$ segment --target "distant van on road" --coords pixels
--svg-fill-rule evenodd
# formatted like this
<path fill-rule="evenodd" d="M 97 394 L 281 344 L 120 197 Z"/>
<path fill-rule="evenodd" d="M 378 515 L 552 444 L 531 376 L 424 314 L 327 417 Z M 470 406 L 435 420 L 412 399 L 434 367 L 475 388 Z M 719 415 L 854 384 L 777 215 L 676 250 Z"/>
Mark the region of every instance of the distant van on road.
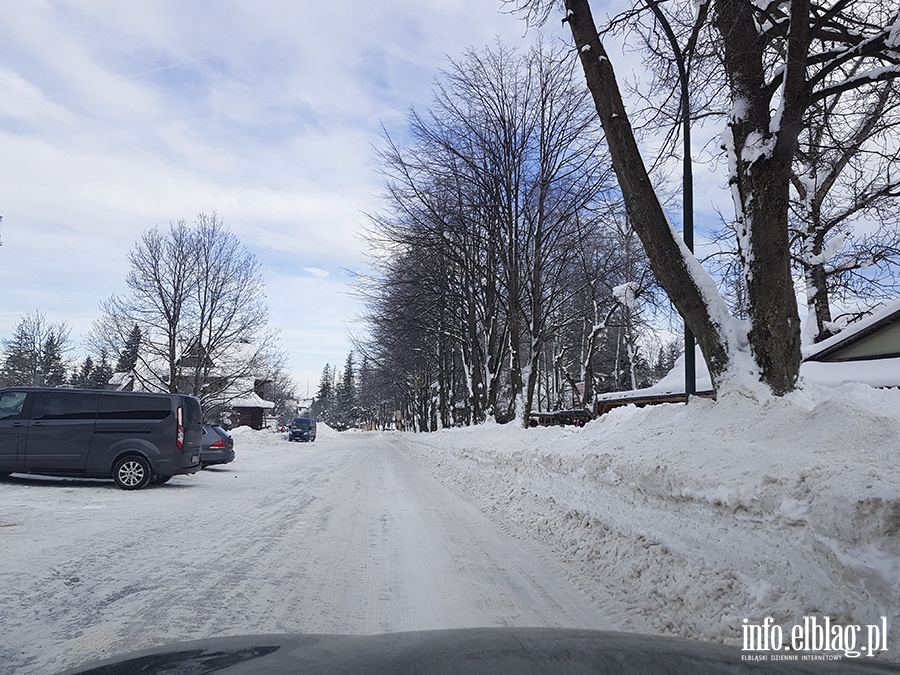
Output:
<path fill-rule="evenodd" d="M 317 426 L 315 418 L 303 417 L 296 417 L 293 421 L 288 432 L 288 441 L 304 441 L 313 442 L 316 438 L 316 428 Z"/>
<path fill-rule="evenodd" d="M 174 475 L 196 473 L 200 468 L 200 455 L 203 418 L 199 399 L 187 395 L 143 393 L 94 390 L 21 387 L 0 390 L 0 475 L 21 473 L 113 479 L 118 487 L 127 490 L 141 489 L 150 483 L 164 483 Z"/>

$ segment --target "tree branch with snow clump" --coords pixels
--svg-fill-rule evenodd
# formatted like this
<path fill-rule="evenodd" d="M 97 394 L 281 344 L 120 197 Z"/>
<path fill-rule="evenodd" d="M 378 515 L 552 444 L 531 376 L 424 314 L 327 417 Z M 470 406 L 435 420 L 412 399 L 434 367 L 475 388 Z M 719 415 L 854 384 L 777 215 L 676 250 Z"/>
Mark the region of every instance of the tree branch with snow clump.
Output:
<path fill-rule="evenodd" d="M 636 295 L 639 289 L 639 284 L 636 282 L 630 281 L 614 287 L 612 292 L 617 301 L 624 306 L 633 309 L 636 305 Z"/>

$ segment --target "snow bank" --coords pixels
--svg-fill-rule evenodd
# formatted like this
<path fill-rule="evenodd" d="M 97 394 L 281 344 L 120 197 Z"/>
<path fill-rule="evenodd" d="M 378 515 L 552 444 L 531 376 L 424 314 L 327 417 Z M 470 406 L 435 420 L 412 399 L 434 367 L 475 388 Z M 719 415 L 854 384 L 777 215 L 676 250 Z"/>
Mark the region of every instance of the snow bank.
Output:
<path fill-rule="evenodd" d="M 286 432 L 281 432 L 269 430 L 256 430 L 247 426 L 241 426 L 231 429 L 229 432 L 235 441 L 235 447 L 238 448 L 240 444 L 246 444 L 256 446 L 279 446 L 286 440 L 288 436 Z M 323 422 L 317 422 L 316 429 L 316 435 L 317 439 L 336 437 L 339 433 Z"/>
<path fill-rule="evenodd" d="M 323 422 L 317 422 L 317 428 L 316 432 L 317 438 L 330 438 L 337 437 L 341 434 L 325 423 Z"/>
<path fill-rule="evenodd" d="M 229 432 L 234 439 L 236 452 L 239 452 L 241 447 L 246 445 L 261 446 L 271 446 L 282 445 L 288 436 L 284 433 L 267 430 L 256 430 L 247 426 L 240 426 L 232 429 Z"/>
<path fill-rule="evenodd" d="M 810 385 L 788 397 L 756 402 L 734 393 L 715 402 L 703 399 L 639 409 L 632 406 L 616 409 L 582 429 L 564 428 L 521 429 L 493 426 L 416 435 L 410 440 L 432 471 L 523 536 L 535 537 L 554 549 L 589 593 L 614 598 L 654 630 L 695 638 L 738 643 L 743 618 L 755 624 L 770 616 L 787 630 L 811 614 L 843 624 L 876 624 L 886 615 L 890 631 L 888 658 L 898 659 L 900 595 L 900 392 L 847 383 L 835 389 Z"/>

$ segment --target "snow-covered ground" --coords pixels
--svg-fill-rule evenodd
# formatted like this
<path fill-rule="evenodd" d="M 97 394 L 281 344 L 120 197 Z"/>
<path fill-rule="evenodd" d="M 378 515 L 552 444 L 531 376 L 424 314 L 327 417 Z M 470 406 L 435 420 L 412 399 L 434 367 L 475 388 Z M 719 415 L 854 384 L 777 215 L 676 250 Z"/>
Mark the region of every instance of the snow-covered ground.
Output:
<path fill-rule="evenodd" d="M 479 626 L 556 626 L 658 632 L 740 645 L 744 619 L 756 626 L 770 617 L 787 631 L 807 618 L 863 627 L 888 626 L 886 659 L 898 660 L 900 601 L 900 392 L 847 384 L 834 390 L 812 386 L 785 398 L 758 402 L 735 395 L 643 409 L 619 408 L 583 428 L 523 429 L 493 425 L 428 434 L 336 433 L 321 424 L 316 444 L 287 443 L 280 435 L 237 429 L 235 463 L 130 494 L 106 482 L 14 476 L 0 485 L 0 626 L 0 672 L 44 674 L 94 658 L 179 640 L 248 633 L 290 632 L 359 634 Z"/>
<path fill-rule="evenodd" d="M 336 434 L 320 427 L 316 443 L 290 443 L 275 434 L 236 430 L 234 463 L 129 494 L 108 482 L 14 476 L 0 485 L 0 674 L 45 675 L 104 656 L 185 640 L 243 634 L 284 633 L 372 634 L 423 629 L 516 626 L 626 628 L 568 579 L 564 566 L 540 545 L 512 536 L 412 460 L 403 435 L 359 433 Z"/>
<path fill-rule="evenodd" d="M 881 657 L 898 660 L 900 604 L 900 392 L 847 383 L 835 389 L 810 385 L 788 397 L 760 402 L 735 394 L 716 402 L 703 399 L 642 409 L 618 408 L 581 429 L 485 427 L 416 436 L 413 443 L 434 473 L 517 533 L 548 544 L 566 564 L 571 575 L 587 593 L 612 597 L 627 607 L 632 619 L 657 631 L 740 645 L 743 620 L 758 626 L 769 616 L 788 633 L 806 617 L 862 627 L 862 642 L 867 626 L 889 626 L 888 652 Z"/>

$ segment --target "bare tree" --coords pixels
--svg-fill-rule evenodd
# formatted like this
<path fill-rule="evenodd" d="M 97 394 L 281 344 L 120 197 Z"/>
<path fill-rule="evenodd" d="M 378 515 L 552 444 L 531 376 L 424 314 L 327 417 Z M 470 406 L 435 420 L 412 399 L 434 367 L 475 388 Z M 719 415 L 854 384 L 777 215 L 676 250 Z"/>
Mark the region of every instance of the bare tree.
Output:
<path fill-rule="evenodd" d="M 562 331 L 555 356 L 555 362 L 572 390 L 580 392 L 579 403 L 589 408 L 597 392 L 636 388 L 645 384 L 637 376 L 639 343 L 642 337 L 669 318 L 670 308 L 654 278 L 645 254 L 629 222 L 618 214 L 617 208 L 605 214 L 606 227 L 592 229 L 592 236 L 581 248 L 578 262 L 570 277 L 572 287 L 578 289 L 571 308 L 565 308 L 563 316 L 568 322 L 568 328 Z M 627 382 L 621 376 L 627 373 Z"/>
<path fill-rule="evenodd" d="M 588 234 L 583 216 L 609 189 L 610 172 L 604 163 L 598 124 L 585 93 L 572 83 L 572 70 L 557 53 L 540 46 L 524 55 L 500 45 L 494 50 L 470 51 L 446 73 L 437 88 L 434 108 L 427 117 L 412 113 L 409 121 L 415 144 L 404 149 L 389 141 L 383 156 L 391 214 L 374 218 L 373 248 L 386 253 L 375 264 L 383 274 L 369 290 L 380 334 L 406 320 L 408 307 L 421 307 L 404 327 L 417 335 L 418 357 L 408 359 L 417 369 L 412 380 L 436 388 L 435 419 L 446 425 L 454 408 L 460 367 L 471 420 L 480 421 L 488 414 L 504 420 L 529 413 L 537 390 L 546 340 L 565 322 L 560 311 L 576 292 L 568 276 Z M 393 311 L 398 319 L 385 318 L 385 311 Z"/>
<path fill-rule="evenodd" d="M 895 297 L 900 234 L 895 213 L 898 188 L 896 136 L 900 96 L 891 80 L 861 84 L 812 103 L 806 111 L 792 167 L 790 214 L 790 242 L 796 276 L 806 282 L 809 334 L 819 342 L 841 326 L 831 320 L 833 301 L 846 305 Z M 613 20 L 607 30 L 624 32 L 630 41 L 639 40 L 645 64 L 653 75 L 647 92 L 626 84 L 627 91 L 641 104 L 633 113 L 637 129 L 658 130 L 660 123 L 670 128 L 656 162 L 663 162 L 677 154 L 678 125 L 671 122 L 682 115 L 677 64 L 666 30 L 671 28 L 686 46 L 680 50 L 690 73 L 690 109 L 694 120 L 714 118 L 727 123 L 729 103 L 721 93 L 728 90 L 719 54 L 721 41 L 715 34 L 699 37 L 711 27 L 705 25 L 711 3 L 701 5 L 695 12 L 693 5 L 645 0 Z M 747 319 L 747 288 L 737 248 L 736 225 L 729 217 L 726 228 L 729 244 L 717 233 L 719 251 L 705 261 L 712 263 L 724 295 L 739 318 Z M 829 87 L 857 76 L 866 63 L 860 58 L 828 75 Z"/>
<path fill-rule="evenodd" d="M 197 264 L 190 305 L 190 342 L 187 353 L 194 356 L 194 372 L 186 372 L 191 390 L 199 395 L 211 387 L 212 379 L 223 378 L 231 385 L 238 380 L 267 372 L 276 337 L 268 328 L 268 312 L 265 302 L 265 285 L 261 275 L 259 261 L 243 247 L 238 238 L 227 229 L 215 213 L 208 215 L 200 213 L 192 232 L 191 251 Z"/>
<path fill-rule="evenodd" d="M 194 281 L 191 277 L 195 265 L 192 259 L 190 229 L 185 221 L 170 224 L 168 233 L 163 233 L 157 228 L 145 231 L 127 254 L 131 268 L 125 280 L 131 292 L 126 296 L 114 296 L 101 304 L 102 316 L 94 325 L 95 342 L 98 348 L 106 345 L 112 351 L 120 351 L 135 325 L 142 333 L 142 344 L 137 359 L 140 366 L 133 371 L 143 387 L 153 391 L 178 391 L 178 361 L 187 348 L 191 337 L 188 327 L 188 305 Z"/>
<path fill-rule="evenodd" d="M 900 98 L 893 82 L 884 82 L 842 93 L 827 102 L 810 107 L 794 160 L 791 178 L 792 190 L 789 215 L 792 257 L 797 277 L 805 282 L 808 319 L 806 333 L 816 343 L 839 331 L 841 325 L 833 320 L 834 301 L 845 306 L 895 298 L 900 260 L 900 223 L 896 214 L 897 198 L 900 194 L 900 176 L 893 168 L 900 157 L 895 139 L 900 117 Z M 747 318 L 746 291 L 737 247 L 735 223 L 724 218 L 725 226 L 714 232 L 709 244 L 713 250 L 703 261 L 717 278 L 734 315 L 742 319 Z"/>
<path fill-rule="evenodd" d="M 435 261 L 432 251 L 411 246 L 402 256 L 395 253 L 384 275 L 373 281 L 368 291 L 366 320 L 370 328 L 365 340 L 357 340 L 357 349 L 370 370 L 368 387 L 373 382 L 379 382 L 380 393 L 370 396 L 370 401 L 395 400 L 395 409 L 405 410 L 407 419 L 413 420 L 417 429 L 424 430 L 450 425 L 450 410 L 457 402 L 465 400 L 461 363 L 455 358 L 462 328 L 452 319 L 458 308 L 455 298 L 441 292 L 441 269 L 448 269 Z"/>
<path fill-rule="evenodd" d="M 228 398 L 240 397 L 252 392 L 256 379 L 267 379 L 277 341 L 275 333 L 269 329 L 263 281 L 258 262 L 215 215 L 200 214 L 193 228 L 184 221 L 170 224 L 168 233 L 155 228 L 145 232 L 129 253 L 131 268 L 126 280 L 130 293 L 112 297 L 102 304 L 103 315 L 94 325 L 94 342 L 116 353 L 122 350 L 137 327 L 141 339 L 133 375 L 144 389 L 188 393 L 199 397 L 205 402 L 227 403 Z"/>
<path fill-rule="evenodd" d="M 838 93 L 830 99 L 810 107 L 807 125 L 801 136 L 792 178 L 797 197 L 792 203 L 794 258 L 806 283 L 809 315 L 815 322 L 815 341 L 820 341 L 837 332 L 832 320 L 832 295 L 845 296 L 851 293 L 865 298 L 893 296 L 896 290 L 895 278 L 900 258 L 900 225 L 896 214 L 897 198 L 900 194 L 900 176 L 895 168 L 900 155 L 900 148 L 895 141 L 900 120 L 900 96 L 893 82 L 889 81 Z"/>
<path fill-rule="evenodd" d="M 788 211 L 792 163 L 799 145 L 798 139 L 810 107 L 875 82 L 894 80 L 900 73 L 896 39 L 897 8 L 863 0 L 847 0 L 828 5 L 796 0 L 787 6 L 777 1 L 762 5 L 746 0 L 709 0 L 701 4 L 690 38 L 695 41 L 707 24 L 714 29 L 704 34 L 719 47 L 718 82 L 723 84 L 732 104 L 725 137 L 736 216 L 739 249 L 745 276 L 749 330 L 733 319 L 712 280 L 671 228 L 649 177 L 624 106 L 618 81 L 592 16 L 589 0 L 564 0 L 565 16 L 606 136 L 629 216 L 648 254 L 657 278 L 695 335 L 717 386 L 744 386 L 740 372 L 752 369 L 774 394 L 783 394 L 796 387 L 800 358 L 800 330 L 791 269 Z M 541 0 L 523 0 L 514 3 L 532 19 L 545 20 L 557 3 Z"/>
<path fill-rule="evenodd" d="M 264 371 L 257 374 L 267 379 L 264 389 L 265 399 L 275 404 L 271 413 L 279 424 L 288 425 L 297 414 L 297 400 L 298 396 L 296 380 L 289 370 L 287 354 L 277 349 L 270 354 Z"/>

